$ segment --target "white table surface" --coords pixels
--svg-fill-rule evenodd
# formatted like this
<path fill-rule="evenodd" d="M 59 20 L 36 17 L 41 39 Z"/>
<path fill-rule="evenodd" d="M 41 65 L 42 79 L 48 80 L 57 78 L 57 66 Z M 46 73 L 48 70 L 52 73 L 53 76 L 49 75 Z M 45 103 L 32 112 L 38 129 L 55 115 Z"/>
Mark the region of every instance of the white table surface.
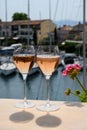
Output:
<path fill-rule="evenodd" d="M 56 111 L 52 112 L 46 112 L 38 111 L 36 108 L 36 106 L 32 108 L 24 109 L 20 109 L 15 107 L 15 104 L 21 100 L 15 99 L 0 99 L 0 130 L 46 130 L 44 129 L 49 130 L 87 130 L 87 103 L 73 102 L 67 102 L 59 101 L 55 102 L 59 107 L 60 108 Z M 45 102 L 47 101 L 45 101 L 31 100 L 37 105 Z"/>

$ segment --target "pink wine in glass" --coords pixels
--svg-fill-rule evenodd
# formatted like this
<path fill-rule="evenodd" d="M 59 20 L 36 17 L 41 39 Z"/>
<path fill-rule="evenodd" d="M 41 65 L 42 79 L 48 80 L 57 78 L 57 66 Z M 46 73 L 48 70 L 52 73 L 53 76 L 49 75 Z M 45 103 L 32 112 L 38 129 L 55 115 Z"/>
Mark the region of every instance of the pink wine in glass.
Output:
<path fill-rule="evenodd" d="M 47 55 L 49 56 L 45 55 L 47 56 L 43 55 L 37 55 L 37 62 L 40 68 L 44 74 L 45 75 L 52 75 L 52 73 L 56 70 L 58 66 L 60 61 L 60 57 L 58 56 L 53 56 Z"/>
<path fill-rule="evenodd" d="M 20 72 L 20 73 L 25 74 L 27 74 L 32 68 L 34 64 L 34 60 L 35 56 L 33 55 L 27 55 L 27 56 L 19 54 L 20 55 L 16 55 L 12 58 L 14 58 L 14 62 L 16 66 Z"/>

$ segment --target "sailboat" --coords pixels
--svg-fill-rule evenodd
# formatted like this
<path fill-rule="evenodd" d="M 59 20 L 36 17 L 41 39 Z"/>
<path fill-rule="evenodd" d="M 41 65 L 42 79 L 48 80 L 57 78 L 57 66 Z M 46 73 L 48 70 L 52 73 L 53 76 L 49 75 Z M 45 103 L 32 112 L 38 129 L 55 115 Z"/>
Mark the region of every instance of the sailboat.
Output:
<path fill-rule="evenodd" d="M 0 66 L 1 74 L 2 74 L 6 76 L 7 76 L 15 72 L 16 72 L 16 67 L 14 63 L 4 63 Z"/>
<path fill-rule="evenodd" d="M 11 45 L 10 47 L 3 47 L 0 51 L 1 55 L 0 59 L 1 63 L 0 68 L 0 73 L 7 76 L 7 75 L 11 74 L 16 71 L 16 67 L 14 63 L 13 62 L 13 57 L 12 59 L 14 49 Z M 6 14 L 5 12 L 6 22 L 6 46 L 7 44 L 7 0 L 5 0 L 5 6 L 6 12 L 5 10 Z"/>

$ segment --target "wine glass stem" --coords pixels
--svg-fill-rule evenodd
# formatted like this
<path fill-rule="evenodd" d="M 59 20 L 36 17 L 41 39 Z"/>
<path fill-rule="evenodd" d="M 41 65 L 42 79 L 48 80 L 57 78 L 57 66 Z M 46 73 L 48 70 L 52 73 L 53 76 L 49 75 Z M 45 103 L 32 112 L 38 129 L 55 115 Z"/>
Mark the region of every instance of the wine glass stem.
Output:
<path fill-rule="evenodd" d="M 50 97 L 49 86 L 49 82 L 50 78 L 48 79 L 46 79 L 47 91 L 47 104 L 46 104 L 48 108 L 50 105 Z"/>
<path fill-rule="evenodd" d="M 24 81 L 24 103 L 28 102 L 27 101 L 27 95 L 26 97 L 27 93 L 26 82 L 26 78 Z"/>

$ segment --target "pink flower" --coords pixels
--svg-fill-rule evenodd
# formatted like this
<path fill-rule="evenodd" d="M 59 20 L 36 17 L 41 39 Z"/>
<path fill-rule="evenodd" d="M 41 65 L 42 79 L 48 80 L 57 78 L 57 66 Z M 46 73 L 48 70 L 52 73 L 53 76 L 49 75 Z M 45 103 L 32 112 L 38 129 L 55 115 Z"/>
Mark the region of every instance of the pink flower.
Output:
<path fill-rule="evenodd" d="M 68 74 L 68 73 L 65 69 L 62 74 L 64 75 L 62 76 L 67 76 Z"/>
<path fill-rule="evenodd" d="M 87 102 L 87 90 L 85 86 L 81 83 L 78 77 L 80 71 L 83 67 L 81 65 L 77 64 L 71 64 L 73 65 L 68 65 L 65 70 L 64 70 L 62 74 L 64 75 L 62 76 L 66 76 L 69 75 L 69 76 L 73 81 L 75 78 L 75 81 L 76 79 L 79 85 L 82 89 L 82 92 L 79 91 L 81 90 L 72 91 L 69 87 L 66 92 L 65 90 L 65 94 L 68 95 L 73 94 L 79 97 L 82 102 Z"/>
<path fill-rule="evenodd" d="M 73 64 L 74 68 L 80 71 L 83 67 L 82 66 L 78 64 L 74 64 L 74 66 Z"/>
<path fill-rule="evenodd" d="M 67 71 L 69 72 L 74 69 L 73 65 L 67 65 L 66 70 Z"/>
<path fill-rule="evenodd" d="M 77 76 L 79 72 L 82 68 L 82 66 L 78 64 L 69 64 L 71 65 L 67 65 L 66 69 L 64 70 L 62 74 L 63 74 L 63 76 L 71 75 L 72 76 L 74 74 L 76 74 Z M 74 76 L 75 76 L 76 75 L 74 75 Z"/>

